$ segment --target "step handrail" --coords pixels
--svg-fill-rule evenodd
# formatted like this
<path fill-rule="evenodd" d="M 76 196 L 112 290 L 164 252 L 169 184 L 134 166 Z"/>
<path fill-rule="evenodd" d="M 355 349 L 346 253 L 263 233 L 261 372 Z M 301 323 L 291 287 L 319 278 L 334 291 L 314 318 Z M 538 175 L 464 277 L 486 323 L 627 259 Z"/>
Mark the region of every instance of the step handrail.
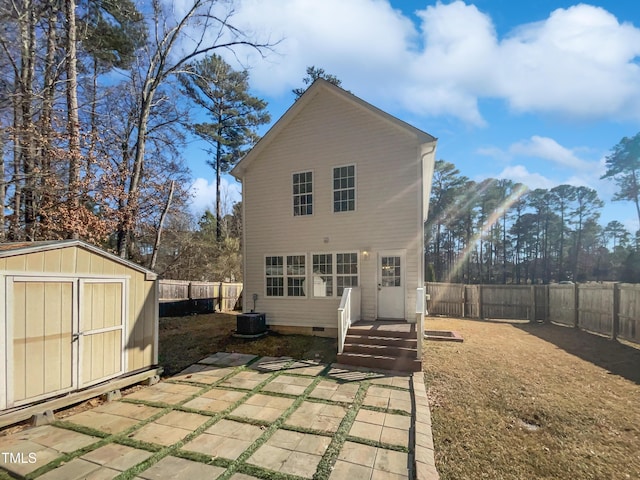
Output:
<path fill-rule="evenodd" d="M 351 296 L 352 288 L 345 288 L 343 292 L 338 310 L 338 354 L 343 353 L 344 345 L 347 332 L 351 324 Z"/>
<path fill-rule="evenodd" d="M 417 347 L 417 357 L 420 361 L 422 358 L 422 345 L 424 333 L 424 321 L 426 304 L 425 289 L 424 287 L 418 287 L 416 293 L 416 313 Z"/>

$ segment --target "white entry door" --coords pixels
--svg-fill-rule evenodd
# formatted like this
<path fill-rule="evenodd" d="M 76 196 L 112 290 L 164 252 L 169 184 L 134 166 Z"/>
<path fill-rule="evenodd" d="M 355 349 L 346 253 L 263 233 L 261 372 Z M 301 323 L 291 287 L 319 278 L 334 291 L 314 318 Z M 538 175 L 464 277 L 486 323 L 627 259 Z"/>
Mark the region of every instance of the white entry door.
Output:
<path fill-rule="evenodd" d="M 378 256 L 378 319 L 405 319 L 405 280 L 404 276 L 405 262 L 405 257 L 403 252 L 380 252 Z"/>

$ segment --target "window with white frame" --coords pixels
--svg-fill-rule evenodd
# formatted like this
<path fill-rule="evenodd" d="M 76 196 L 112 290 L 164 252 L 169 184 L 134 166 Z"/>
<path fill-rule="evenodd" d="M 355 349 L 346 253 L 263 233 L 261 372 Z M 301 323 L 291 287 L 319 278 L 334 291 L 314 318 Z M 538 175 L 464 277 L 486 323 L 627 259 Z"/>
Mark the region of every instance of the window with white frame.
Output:
<path fill-rule="evenodd" d="M 335 167 L 333 170 L 333 212 L 355 211 L 355 165 L 348 165 L 350 166 Z"/>
<path fill-rule="evenodd" d="M 284 296 L 284 281 L 283 258 L 282 256 L 267 256 L 265 259 L 266 294 L 266 296 L 274 296 L 272 297 Z"/>
<path fill-rule="evenodd" d="M 341 296 L 345 288 L 358 286 L 358 253 L 338 253 L 336 256 L 336 275 L 337 295 Z"/>
<path fill-rule="evenodd" d="M 305 266 L 306 255 L 294 255 L 292 256 L 287 256 L 287 296 L 292 297 L 298 297 L 305 296 L 305 281 L 306 277 Z"/>
<path fill-rule="evenodd" d="M 333 275 L 334 271 L 333 264 L 333 254 L 312 254 L 312 261 L 313 283 L 313 297 L 332 297 L 334 292 L 333 284 L 334 286 Z"/>
<path fill-rule="evenodd" d="M 345 288 L 358 286 L 358 253 L 334 253 L 312 254 L 313 292 L 313 297 L 328 297 L 341 296 Z"/>
<path fill-rule="evenodd" d="M 302 297 L 306 296 L 305 286 L 306 274 L 306 255 L 290 255 L 286 256 L 265 256 L 265 294 L 269 297 Z"/>
<path fill-rule="evenodd" d="M 312 172 L 304 172 L 300 173 L 294 173 L 292 178 L 293 184 L 293 212 L 294 216 L 309 215 L 313 214 L 313 176 Z"/>

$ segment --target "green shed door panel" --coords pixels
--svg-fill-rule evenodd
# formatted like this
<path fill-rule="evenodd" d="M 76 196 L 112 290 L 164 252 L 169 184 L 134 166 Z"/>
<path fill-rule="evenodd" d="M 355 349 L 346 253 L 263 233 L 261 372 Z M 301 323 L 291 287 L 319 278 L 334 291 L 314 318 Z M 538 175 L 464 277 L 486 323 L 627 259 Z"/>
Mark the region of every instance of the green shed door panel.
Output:
<path fill-rule="evenodd" d="M 73 315 L 74 281 L 49 279 L 41 281 L 8 278 L 9 302 L 8 311 L 12 368 L 12 373 L 9 379 L 14 404 L 24 403 L 71 390 L 74 386 L 73 351 Z"/>
<path fill-rule="evenodd" d="M 125 291 L 126 281 L 117 279 L 111 280 L 99 279 L 81 279 L 80 284 L 80 301 L 79 324 L 80 354 L 79 386 L 84 387 L 124 373 L 124 329 L 125 307 Z"/>

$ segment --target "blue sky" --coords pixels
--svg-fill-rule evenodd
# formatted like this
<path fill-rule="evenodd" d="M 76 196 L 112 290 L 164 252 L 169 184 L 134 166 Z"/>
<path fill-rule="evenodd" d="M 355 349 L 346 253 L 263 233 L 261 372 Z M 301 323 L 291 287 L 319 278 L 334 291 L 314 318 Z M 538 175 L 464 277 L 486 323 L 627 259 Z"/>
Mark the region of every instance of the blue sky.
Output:
<path fill-rule="evenodd" d="M 616 187 L 609 181 L 600 180 L 606 155 L 622 137 L 635 135 L 640 129 L 640 11 L 635 0 L 599 2 L 483 0 L 446 2 L 383 0 L 245 0 L 237 2 L 232 23 L 261 40 L 279 41 L 272 52 L 262 59 L 252 51 L 240 51 L 226 59 L 249 67 L 253 93 L 266 100 L 274 123 L 293 102 L 292 88 L 300 87 L 307 66 L 316 65 L 337 76 L 352 93 L 439 138 L 437 158 L 452 162 L 470 179 L 507 178 L 524 183 L 531 188 L 549 188 L 562 183 L 586 185 L 597 190 L 605 205 L 601 221 L 621 220 L 632 233 L 639 226 L 632 203 L 610 201 Z M 185 154 L 194 177 L 194 212 L 199 213 L 216 202 L 212 169 L 206 166 L 203 146 L 192 142 Z M 228 201 L 239 199 L 239 185 L 227 176 L 224 195 Z"/>

